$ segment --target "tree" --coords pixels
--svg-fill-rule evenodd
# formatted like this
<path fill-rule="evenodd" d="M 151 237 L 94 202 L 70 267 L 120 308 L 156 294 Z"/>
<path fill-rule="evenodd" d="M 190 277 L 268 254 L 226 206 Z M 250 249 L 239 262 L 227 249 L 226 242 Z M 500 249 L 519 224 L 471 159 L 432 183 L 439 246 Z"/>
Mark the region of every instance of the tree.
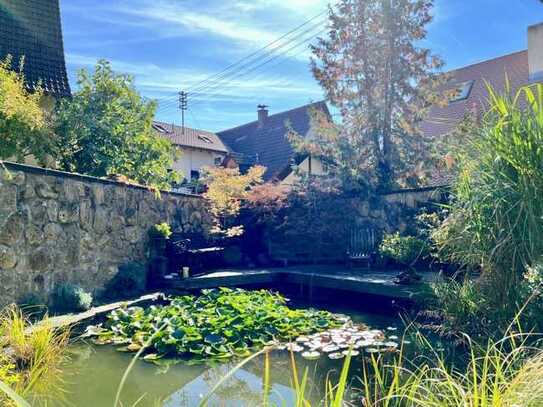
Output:
<path fill-rule="evenodd" d="M 425 27 L 431 20 L 430 10 L 433 4 L 433 0 L 340 0 L 338 5 L 329 9 L 329 38 L 321 38 L 312 49 L 314 56 L 311 63 L 314 75 L 324 90 L 328 101 L 340 111 L 341 124 L 337 126 L 327 123 L 318 132 L 307 147 L 327 160 L 332 173 L 336 173 L 347 183 L 385 188 L 396 182 L 402 184 L 413 182 L 421 172 L 427 141 L 421 135 L 417 125 L 430 105 L 440 101 L 435 89 L 446 78 L 436 72 L 442 65 L 442 61 L 427 49 L 415 45 L 426 37 Z"/>
<path fill-rule="evenodd" d="M 81 70 L 78 75 L 79 90 L 69 99 L 63 101 L 58 109 L 56 131 L 60 138 L 60 146 L 62 150 L 60 165 L 64 170 L 97 176 L 122 175 L 136 182 L 162 189 L 169 189 L 172 183 L 180 179 L 179 175 L 170 171 L 176 153 L 170 141 L 157 135 L 151 127 L 156 108 L 156 103 L 142 98 L 135 89 L 133 78 L 127 75 L 113 73 L 108 61 L 100 60 L 91 75 L 85 70 Z"/>
<path fill-rule="evenodd" d="M 204 172 L 204 181 L 207 187 L 204 197 L 209 201 L 211 213 L 214 219 L 214 226 L 211 232 L 217 234 L 221 234 L 229 237 L 238 236 L 243 233 L 243 225 L 234 225 L 243 204 L 247 199 L 252 188 L 263 183 L 262 176 L 267 168 L 260 166 L 252 166 L 245 174 L 241 174 L 238 168 L 206 168 Z"/>
<path fill-rule="evenodd" d="M 11 58 L 9 57 L 0 62 L 0 159 L 12 159 L 22 162 L 28 157 L 32 157 L 43 165 L 47 164 L 50 160 L 51 155 L 54 155 L 55 138 L 51 128 L 48 114 L 42 109 L 40 102 L 44 92 L 39 88 L 32 93 L 28 92 L 25 86 L 23 73 L 11 70 Z M 21 66 L 25 62 L 21 60 Z"/>

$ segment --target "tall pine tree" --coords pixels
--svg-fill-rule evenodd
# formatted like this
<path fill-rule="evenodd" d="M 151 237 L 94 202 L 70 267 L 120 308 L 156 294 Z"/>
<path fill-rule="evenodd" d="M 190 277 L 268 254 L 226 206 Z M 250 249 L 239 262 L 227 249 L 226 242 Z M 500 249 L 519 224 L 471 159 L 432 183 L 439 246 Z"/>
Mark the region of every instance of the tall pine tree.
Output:
<path fill-rule="evenodd" d="M 327 160 L 332 173 L 341 176 L 344 182 L 380 188 L 416 183 L 417 175 L 421 174 L 428 150 L 426 141 L 418 129 L 418 124 L 429 106 L 440 101 L 435 89 L 445 78 L 437 72 L 442 65 L 441 59 L 431 54 L 430 50 L 419 46 L 426 35 L 425 28 L 432 18 L 430 13 L 434 0 L 340 0 L 337 5 L 329 8 L 329 38 L 321 38 L 312 49 L 314 56 L 311 63 L 314 75 L 324 89 L 327 99 L 341 114 L 341 124 L 336 126 L 322 122 L 315 136 L 305 147 Z"/>

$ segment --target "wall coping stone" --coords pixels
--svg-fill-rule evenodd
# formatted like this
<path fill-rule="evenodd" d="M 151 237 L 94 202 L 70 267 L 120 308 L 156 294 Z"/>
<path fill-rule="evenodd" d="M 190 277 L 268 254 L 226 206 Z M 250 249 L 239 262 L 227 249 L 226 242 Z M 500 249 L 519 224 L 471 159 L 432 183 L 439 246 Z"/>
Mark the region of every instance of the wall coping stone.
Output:
<path fill-rule="evenodd" d="M 31 173 L 35 174 L 53 176 L 61 178 L 66 178 L 90 182 L 120 186 L 152 192 L 148 187 L 142 185 L 120 182 L 115 180 L 76 173 L 74 173 L 58 170 L 25 164 L 17 163 L 9 161 L 0 161 L 0 169 L 3 164 L 8 170 L 10 169 L 14 171 L 22 171 L 26 173 Z M 160 194 L 165 194 L 173 196 L 183 196 L 204 199 L 201 195 L 186 193 L 160 190 Z"/>

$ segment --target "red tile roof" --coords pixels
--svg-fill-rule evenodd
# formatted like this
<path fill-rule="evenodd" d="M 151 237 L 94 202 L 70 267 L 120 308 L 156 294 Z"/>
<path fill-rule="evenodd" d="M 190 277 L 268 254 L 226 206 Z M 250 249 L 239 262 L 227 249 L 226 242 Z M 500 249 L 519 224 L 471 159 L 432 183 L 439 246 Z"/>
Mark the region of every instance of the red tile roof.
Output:
<path fill-rule="evenodd" d="M 465 82 L 474 81 L 471 91 L 466 99 L 454 101 L 443 107 L 433 106 L 428 113 L 427 117 L 422 123 L 420 127 L 425 137 L 436 137 L 443 136 L 453 131 L 459 124 L 469 111 L 473 111 L 479 115 L 486 111 L 488 97 L 487 84 L 499 92 L 504 92 L 506 85 L 506 78 L 508 78 L 512 92 L 529 83 L 528 50 L 521 51 L 477 63 L 448 72 L 450 79 L 442 90 L 450 90 Z M 446 185 L 451 183 L 453 177 L 444 170 L 436 170 L 429 182 L 430 185 Z"/>
<path fill-rule="evenodd" d="M 420 125 L 424 135 L 432 137 L 444 135 L 454 130 L 470 109 L 474 109 L 478 112 L 484 111 L 488 95 L 486 83 L 490 84 L 496 91 L 503 91 L 505 87 L 506 75 L 513 91 L 521 86 L 529 83 L 528 58 L 528 52 L 524 50 L 450 71 L 450 79 L 444 90 L 453 89 L 458 85 L 468 81 L 474 81 L 472 89 L 467 99 L 451 102 L 445 107 L 434 106 L 430 110 L 426 120 Z"/>
<path fill-rule="evenodd" d="M 154 121 L 152 126 L 159 135 L 168 139 L 175 145 L 182 147 L 186 147 L 207 150 L 224 153 L 228 153 L 228 150 L 219 137 L 214 133 L 202 130 L 185 127 L 183 132 L 183 127 L 162 122 Z"/>

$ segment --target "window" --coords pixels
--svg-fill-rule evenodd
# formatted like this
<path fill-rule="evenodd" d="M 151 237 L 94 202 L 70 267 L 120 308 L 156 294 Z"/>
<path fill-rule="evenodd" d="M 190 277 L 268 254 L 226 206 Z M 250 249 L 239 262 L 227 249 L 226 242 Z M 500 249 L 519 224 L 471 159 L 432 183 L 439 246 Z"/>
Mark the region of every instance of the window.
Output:
<path fill-rule="evenodd" d="M 219 166 L 222 165 L 223 161 L 223 158 L 219 156 L 217 156 L 214 158 L 214 162 L 215 166 Z"/>
<path fill-rule="evenodd" d="M 211 139 L 208 137 L 204 135 L 198 135 L 198 139 L 199 139 L 205 142 L 206 143 L 212 144 L 213 143 Z"/>
<path fill-rule="evenodd" d="M 190 175 L 191 180 L 198 180 L 200 175 L 199 171 L 195 170 L 191 170 Z"/>
<path fill-rule="evenodd" d="M 152 126 L 155 130 L 161 133 L 168 133 L 168 131 L 161 125 L 154 123 Z"/>
<path fill-rule="evenodd" d="M 452 90 L 453 94 L 449 100 L 449 103 L 467 99 L 469 96 L 474 83 L 473 79 L 472 81 L 467 81 L 459 84 Z"/>

